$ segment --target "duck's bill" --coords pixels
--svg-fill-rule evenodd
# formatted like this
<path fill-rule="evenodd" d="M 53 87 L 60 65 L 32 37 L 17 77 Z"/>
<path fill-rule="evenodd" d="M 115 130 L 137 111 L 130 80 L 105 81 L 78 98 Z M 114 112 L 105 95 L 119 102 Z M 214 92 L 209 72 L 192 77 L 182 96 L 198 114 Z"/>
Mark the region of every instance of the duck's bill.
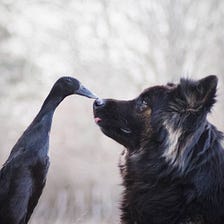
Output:
<path fill-rule="evenodd" d="M 97 99 L 98 97 L 82 85 L 80 85 L 80 87 L 76 92 L 76 94 L 88 97 L 89 98 Z"/>

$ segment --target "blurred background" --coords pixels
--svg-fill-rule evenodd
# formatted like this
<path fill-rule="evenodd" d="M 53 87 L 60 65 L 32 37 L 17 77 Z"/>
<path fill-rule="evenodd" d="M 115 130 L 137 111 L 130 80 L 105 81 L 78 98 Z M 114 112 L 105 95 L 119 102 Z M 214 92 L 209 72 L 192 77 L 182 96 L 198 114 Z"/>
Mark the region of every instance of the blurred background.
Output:
<path fill-rule="evenodd" d="M 217 0 L 116 0 L 0 0 L 0 124 L 0 160 L 1 164 L 5 161 L 13 145 L 37 113 L 44 99 L 55 81 L 62 75 L 71 75 L 81 80 L 84 85 L 101 97 L 128 99 L 136 97 L 143 89 L 152 85 L 178 81 L 181 77 L 200 78 L 210 74 L 215 74 L 219 76 L 218 100 L 209 119 L 218 126 L 220 130 L 224 131 L 224 120 L 223 115 L 224 77 L 223 73 L 224 67 L 224 1 Z M 118 160 L 122 147 L 102 134 L 99 129 L 94 123 L 92 113 L 92 100 L 78 96 L 71 96 L 64 100 L 55 113 L 51 136 L 51 145 L 50 150 L 51 164 L 45 190 L 31 220 L 31 224 L 92 224 L 101 223 L 114 224 L 119 222 L 119 199 L 122 191 L 121 180 L 117 166 Z"/>

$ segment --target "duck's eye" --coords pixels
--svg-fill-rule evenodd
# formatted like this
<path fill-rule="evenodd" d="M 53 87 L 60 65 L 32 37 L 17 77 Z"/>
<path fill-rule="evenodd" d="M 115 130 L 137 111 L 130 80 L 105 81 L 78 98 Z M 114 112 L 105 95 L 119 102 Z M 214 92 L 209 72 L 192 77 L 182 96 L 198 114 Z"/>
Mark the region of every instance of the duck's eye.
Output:
<path fill-rule="evenodd" d="M 167 83 L 167 86 L 170 87 L 174 87 L 176 85 L 173 83 Z"/>
<path fill-rule="evenodd" d="M 173 83 L 167 83 L 167 85 L 168 89 L 172 89 L 176 87 L 177 85 Z"/>

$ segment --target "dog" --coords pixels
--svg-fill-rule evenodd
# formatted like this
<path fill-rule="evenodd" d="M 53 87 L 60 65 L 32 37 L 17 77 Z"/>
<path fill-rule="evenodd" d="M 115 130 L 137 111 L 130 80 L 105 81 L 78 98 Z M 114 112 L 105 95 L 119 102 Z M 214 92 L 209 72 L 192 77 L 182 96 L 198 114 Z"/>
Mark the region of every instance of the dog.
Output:
<path fill-rule="evenodd" d="M 212 75 L 199 80 L 183 79 L 177 84 L 171 83 L 161 86 L 153 86 L 143 91 L 137 98 L 127 101 L 123 101 L 111 99 L 99 99 L 95 100 L 93 107 L 95 121 L 104 134 L 126 147 L 121 155 L 119 165 L 124 187 L 121 204 L 121 224 L 224 224 L 224 153 L 223 134 L 207 120 L 207 116 L 216 101 L 216 93 L 218 80 L 216 76 Z"/>

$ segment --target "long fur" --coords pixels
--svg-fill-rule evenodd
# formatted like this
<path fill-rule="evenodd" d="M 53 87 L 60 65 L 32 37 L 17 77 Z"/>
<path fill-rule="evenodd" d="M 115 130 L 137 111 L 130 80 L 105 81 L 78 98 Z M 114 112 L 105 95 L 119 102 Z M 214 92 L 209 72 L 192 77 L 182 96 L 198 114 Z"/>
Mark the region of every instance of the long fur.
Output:
<path fill-rule="evenodd" d="M 223 134 L 207 121 L 207 116 L 215 102 L 217 81 L 216 76 L 209 76 L 200 80 L 181 79 L 180 84 L 170 84 L 163 86 L 156 86 L 145 90 L 136 99 L 129 101 L 105 100 L 103 106 L 94 108 L 94 115 L 101 118 L 99 125 L 104 133 L 126 147 L 121 157 L 119 165 L 123 182 L 124 189 L 121 206 L 121 224 L 224 224 L 224 161 Z M 126 127 L 131 133 L 121 132 Z M 127 120 L 124 125 L 123 120 Z"/>

